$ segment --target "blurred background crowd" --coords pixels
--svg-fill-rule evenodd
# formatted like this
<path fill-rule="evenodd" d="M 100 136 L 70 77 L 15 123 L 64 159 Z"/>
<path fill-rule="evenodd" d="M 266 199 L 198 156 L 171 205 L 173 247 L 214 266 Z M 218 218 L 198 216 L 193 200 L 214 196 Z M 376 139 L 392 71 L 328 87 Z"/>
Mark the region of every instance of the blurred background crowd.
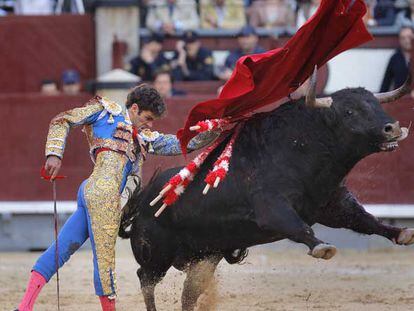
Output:
<path fill-rule="evenodd" d="M 310 18 L 319 6 L 320 0 L 139 0 L 139 23 L 141 39 L 138 55 L 125 57 L 126 46 L 118 61 L 118 66 L 138 76 L 141 81 L 152 81 L 162 94 L 166 97 L 185 95 L 186 91 L 173 88 L 174 81 L 209 81 L 213 80 L 226 81 L 231 75 L 237 60 L 243 55 L 263 52 L 267 49 L 277 47 L 277 43 L 263 47 L 259 43 L 259 35 L 263 35 L 277 40 L 280 35 L 291 35 Z M 408 71 L 408 63 L 410 55 L 414 21 L 414 0 L 365 0 L 368 9 L 364 19 L 366 25 L 380 33 L 399 35 L 400 46 L 391 58 L 379 90 L 384 91 L 401 84 Z M 78 14 L 94 13 L 95 0 L 0 0 L 0 15 L 42 15 L 67 13 Z M 75 69 L 69 68 L 61 73 L 61 82 L 47 77 L 42 80 L 41 91 L 46 94 L 57 94 L 61 85 L 61 91 L 67 94 L 74 94 L 82 90 L 80 75 Z M 237 38 L 237 42 L 227 51 L 218 52 L 203 45 L 200 36 L 206 35 L 222 37 L 231 36 Z M 165 38 L 170 40 L 169 49 L 164 46 Z M 176 39 L 172 49 L 170 37 Z"/>
<path fill-rule="evenodd" d="M 239 28 L 247 24 L 257 27 L 294 27 L 299 28 L 316 10 L 321 0 L 139 0 L 141 27 L 145 27 L 154 31 L 162 31 L 168 34 L 173 34 L 180 30 L 209 29 L 232 29 Z M 95 0 L 0 0 L 1 15 L 14 14 L 53 14 L 57 12 L 63 12 L 82 13 L 92 11 Z M 368 10 L 364 20 L 370 26 L 412 25 L 413 19 L 414 0 L 365 0 Z"/>

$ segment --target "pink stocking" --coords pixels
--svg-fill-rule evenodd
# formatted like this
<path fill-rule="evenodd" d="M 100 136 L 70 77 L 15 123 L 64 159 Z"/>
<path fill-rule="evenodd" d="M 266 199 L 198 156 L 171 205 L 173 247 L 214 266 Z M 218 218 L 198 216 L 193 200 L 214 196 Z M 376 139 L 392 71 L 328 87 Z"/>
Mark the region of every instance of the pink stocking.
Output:
<path fill-rule="evenodd" d="M 32 311 L 33 309 L 34 304 L 42 288 L 46 283 L 46 279 L 39 273 L 35 271 L 32 271 L 31 274 L 30 280 L 29 280 L 25 294 L 21 302 L 18 307 L 18 311 Z"/>
<path fill-rule="evenodd" d="M 100 303 L 101 301 L 102 311 L 116 311 L 115 306 L 115 299 L 110 299 L 109 296 L 100 296 L 99 295 Z"/>

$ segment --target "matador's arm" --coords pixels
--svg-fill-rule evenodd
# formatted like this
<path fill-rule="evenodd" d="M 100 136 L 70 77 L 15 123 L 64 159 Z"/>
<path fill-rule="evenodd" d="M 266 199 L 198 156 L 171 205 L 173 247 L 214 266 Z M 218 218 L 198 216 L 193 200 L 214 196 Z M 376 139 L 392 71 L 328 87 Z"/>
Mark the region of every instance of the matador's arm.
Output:
<path fill-rule="evenodd" d="M 179 141 L 176 135 L 170 134 L 163 134 L 155 131 L 145 130 L 140 133 L 141 138 L 147 143 L 148 149 L 148 153 L 157 155 L 172 156 L 182 154 Z M 190 152 L 200 149 L 204 147 L 216 139 L 220 135 L 220 131 L 211 131 L 205 132 L 199 134 L 190 140 L 187 147 L 189 153 Z"/>
<path fill-rule="evenodd" d="M 83 107 L 75 108 L 59 114 L 52 119 L 50 123 L 46 144 L 45 153 L 46 157 L 52 155 L 61 158 L 63 157 L 66 141 L 70 128 L 81 125 L 90 124 L 96 120 L 104 108 L 99 98 L 96 97 L 91 100 Z"/>

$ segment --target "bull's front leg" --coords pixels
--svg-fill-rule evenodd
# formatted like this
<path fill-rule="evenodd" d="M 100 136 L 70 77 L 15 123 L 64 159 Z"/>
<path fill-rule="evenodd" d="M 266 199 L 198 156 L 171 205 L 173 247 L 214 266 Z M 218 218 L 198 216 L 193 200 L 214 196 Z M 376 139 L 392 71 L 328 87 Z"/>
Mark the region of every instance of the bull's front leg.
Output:
<path fill-rule="evenodd" d="M 255 219 L 258 226 L 267 236 L 272 237 L 276 236 L 282 238 L 287 238 L 295 242 L 306 244 L 310 250 L 308 254 L 316 258 L 331 259 L 336 253 L 336 248 L 332 245 L 327 244 L 316 238 L 313 231 L 310 226 L 303 221 L 285 198 L 280 195 L 276 195 L 271 191 L 261 191 L 251 196 L 255 215 Z"/>
<path fill-rule="evenodd" d="M 404 245 L 408 245 L 414 243 L 414 229 L 406 229 L 384 224 L 378 219 L 366 211 L 362 205 L 357 200 L 347 188 L 343 186 L 338 189 L 330 203 L 325 207 L 321 211 L 317 222 L 326 226 L 334 228 L 347 228 L 359 233 L 370 235 L 375 234 L 385 237 L 397 244 Z"/>

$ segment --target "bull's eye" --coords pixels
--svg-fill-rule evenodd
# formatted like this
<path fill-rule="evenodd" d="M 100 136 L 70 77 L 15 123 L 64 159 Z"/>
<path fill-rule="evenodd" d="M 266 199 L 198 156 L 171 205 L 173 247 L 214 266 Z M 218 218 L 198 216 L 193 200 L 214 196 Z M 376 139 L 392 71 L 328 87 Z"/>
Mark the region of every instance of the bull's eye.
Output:
<path fill-rule="evenodd" d="M 347 110 L 346 112 L 348 116 L 351 116 L 353 113 L 353 111 L 351 110 Z"/>

